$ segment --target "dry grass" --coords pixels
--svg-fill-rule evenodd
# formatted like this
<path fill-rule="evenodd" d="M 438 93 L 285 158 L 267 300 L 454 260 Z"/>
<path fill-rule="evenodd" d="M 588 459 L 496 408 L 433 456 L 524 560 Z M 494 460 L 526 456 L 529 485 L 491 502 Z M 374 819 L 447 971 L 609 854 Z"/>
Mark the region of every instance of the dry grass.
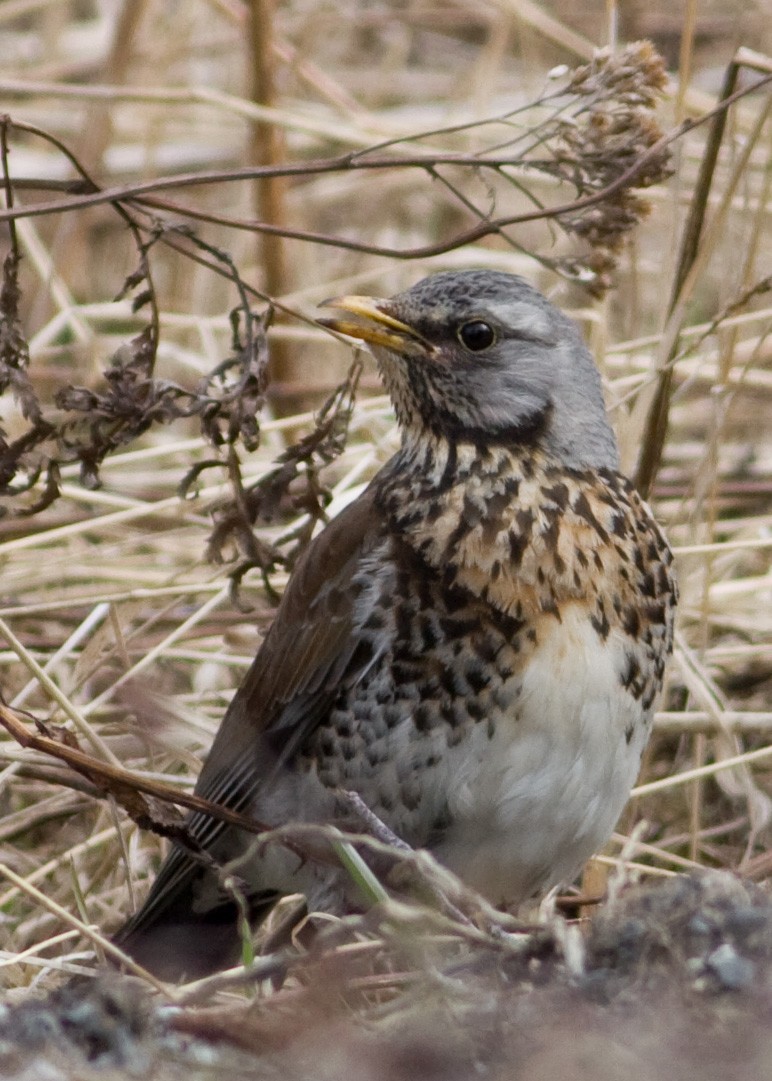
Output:
<path fill-rule="evenodd" d="M 274 380 L 256 451 L 240 451 L 243 483 L 258 481 L 289 442 L 313 428 L 313 413 L 346 373 L 351 357 L 322 331 L 285 313 L 311 314 L 323 297 L 353 289 L 387 294 L 442 266 L 488 265 L 530 275 L 582 323 L 607 380 L 608 398 L 629 472 L 636 469 L 663 368 L 673 372 L 667 390 L 670 424 L 651 498 L 675 548 L 682 594 L 677 649 L 638 791 L 602 861 L 660 877 L 695 867 L 726 868 L 766 883 L 772 873 L 768 847 L 772 790 L 772 304 L 769 289 L 772 152 L 768 87 L 734 104 L 720 145 L 701 234 L 675 299 L 679 246 L 709 136 L 707 126 L 692 129 L 673 145 L 673 177 L 646 192 L 654 213 L 620 248 L 613 292 L 597 300 L 534 260 L 530 251 L 552 260 L 587 256 L 579 241 L 541 222 L 512 227 L 441 255 L 407 260 L 203 224 L 199 232 L 213 249 L 227 250 L 243 281 L 281 302 L 283 314 L 269 331 Z M 249 35 L 249 5 L 235 0 L 125 3 L 116 18 L 109 4 L 10 0 L 0 7 L 3 108 L 15 118 L 56 134 L 106 188 L 175 172 L 327 157 L 423 132 L 471 124 L 418 144 L 463 155 L 494 142 L 478 123 L 539 97 L 550 67 L 582 61 L 588 38 L 604 41 L 609 27 L 596 4 L 571 28 L 528 2 L 360 7 L 316 2 L 283 4 L 267 34 Z M 0 524 L 2 681 L 5 702 L 76 730 L 81 747 L 104 759 L 190 788 L 201 756 L 271 617 L 271 601 L 256 570 L 241 581 L 241 609 L 230 599 L 228 565 L 206 561 L 212 509 L 233 494 L 224 468 L 203 472 L 196 498 L 179 499 L 176 488 L 194 464 L 215 454 L 194 420 L 181 420 L 138 437 L 105 458 L 99 490 L 81 487 L 77 463 L 63 464 L 60 499 L 30 518 L 16 516 L 17 498 Z M 20 748 L 10 737 L 0 739 L 0 981 L 20 992 L 68 972 L 92 972 L 96 955 L 82 924 L 109 930 L 118 924 L 157 863 L 160 842 L 46 756 Z M 30 378 L 43 404 L 69 383 L 101 391 L 107 359 L 148 322 L 127 300 L 111 301 L 137 263 L 136 247 L 112 207 L 19 220 L 21 319 L 30 344 Z M 183 192 L 185 205 L 402 250 L 431 245 L 476 223 L 491 204 L 502 218 L 532 207 L 516 186 L 449 169 L 431 183 L 415 170 L 395 168 L 384 175 L 350 171 L 274 181 L 269 193 L 248 181 Z M 159 311 L 158 377 L 190 388 L 230 353 L 234 284 L 160 243 L 150 252 Z M 683 41 L 675 65 L 694 74 L 689 86 L 673 76 L 659 111 L 663 128 L 715 106 L 722 66 L 732 58 L 724 26 L 737 30 L 736 43 L 769 49 L 762 12 L 725 0 Z M 320 472 L 335 514 L 395 448 L 394 421 L 367 365 L 344 450 Z M 69 175 L 56 148 L 21 132 L 12 137 L 12 175 L 57 180 Z M 302 487 L 290 491 L 258 534 L 285 554 L 300 525 Z M 555 177 L 527 177 L 530 192 L 550 205 L 567 200 Z M 6 394 L 1 417 L 11 439 L 26 429 L 18 405 Z M 270 56 L 271 78 L 251 83 L 253 56 Z M 764 61 L 746 55 L 745 84 L 764 75 Z M 661 13 L 662 44 L 670 49 L 676 29 Z M 19 187 L 16 203 L 54 196 Z M 384 997 L 401 983 L 379 977 Z M 285 581 L 281 568 L 270 576 L 275 590 Z M 244 557 L 234 542 L 224 554 Z"/>

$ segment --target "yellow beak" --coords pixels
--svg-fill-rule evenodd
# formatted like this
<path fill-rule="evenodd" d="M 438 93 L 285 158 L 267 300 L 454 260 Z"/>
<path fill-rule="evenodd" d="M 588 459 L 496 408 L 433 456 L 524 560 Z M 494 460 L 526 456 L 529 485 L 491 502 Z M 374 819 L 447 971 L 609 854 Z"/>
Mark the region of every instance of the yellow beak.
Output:
<path fill-rule="evenodd" d="M 426 354 L 433 351 L 434 347 L 413 328 L 389 314 L 389 300 L 364 296 L 346 295 L 325 301 L 323 306 L 341 310 L 354 318 L 327 318 L 316 320 L 319 324 L 335 331 L 361 340 L 369 344 L 383 347 L 397 353 Z"/>

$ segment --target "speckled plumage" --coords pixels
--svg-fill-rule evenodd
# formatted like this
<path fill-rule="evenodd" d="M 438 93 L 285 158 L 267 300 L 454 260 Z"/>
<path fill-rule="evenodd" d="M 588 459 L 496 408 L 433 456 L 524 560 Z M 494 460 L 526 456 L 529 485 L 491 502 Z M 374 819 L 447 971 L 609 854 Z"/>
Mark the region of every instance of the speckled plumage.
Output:
<path fill-rule="evenodd" d="M 197 792 L 270 821 L 336 819 L 335 787 L 356 790 L 372 810 L 410 844 L 427 847 L 495 903 L 515 903 L 570 877 L 609 835 L 634 783 L 671 643 L 675 594 L 669 550 L 647 507 L 617 468 L 616 446 L 605 418 L 598 374 L 573 324 L 520 278 L 482 271 L 435 275 L 388 302 L 346 297 L 335 303 L 351 317 L 329 323 L 370 343 L 396 408 L 403 436 L 400 450 L 368 487 L 311 545 L 296 569 L 271 631 L 224 720 L 198 783 Z M 146 904 L 121 935 L 128 950 L 160 971 L 194 974 L 221 963 L 213 927 L 232 945 L 231 916 L 213 878 L 178 850 L 169 857 Z M 266 910 L 282 892 L 304 890 L 313 904 L 340 904 L 343 876 L 274 847 L 238 867 L 254 888 L 254 908 Z M 195 816 L 190 827 L 219 861 L 238 855 L 246 845 L 239 835 Z M 470 350 L 462 341 L 470 322 L 493 330 L 491 346 Z M 204 926 L 213 948 L 201 949 Z"/>

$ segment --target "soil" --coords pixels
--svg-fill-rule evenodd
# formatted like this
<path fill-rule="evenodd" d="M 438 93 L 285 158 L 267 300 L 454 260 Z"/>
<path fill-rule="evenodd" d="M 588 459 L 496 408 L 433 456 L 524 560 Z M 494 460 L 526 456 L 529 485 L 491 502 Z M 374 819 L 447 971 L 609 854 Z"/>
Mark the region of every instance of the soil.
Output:
<path fill-rule="evenodd" d="M 168 1006 L 136 980 L 109 973 L 68 983 L 47 996 L 0 1008 L 0 1076 L 8 1081 L 57 1081 L 126 1078 L 197 1081 L 214 1078 L 298 1081 L 467 1081 L 474 1078 L 527 1081 L 610 1081 L 629 1077 L 641 1081 L 759 1081 L 772 1075 L 772 901 L 765 891 L 720 871 L 624 888 L 585 927 L 557 918 L 517 942 L 492 940 L 454 958 L 450 945 L 419 966 L 405 990 L 365 1005 L 348 972 L 310 962 L 279 990 L 263 988 L 251 1001 L 229 998 L 205 1009 Z M 417 939 L 404 950 L 416 962 Z"/>

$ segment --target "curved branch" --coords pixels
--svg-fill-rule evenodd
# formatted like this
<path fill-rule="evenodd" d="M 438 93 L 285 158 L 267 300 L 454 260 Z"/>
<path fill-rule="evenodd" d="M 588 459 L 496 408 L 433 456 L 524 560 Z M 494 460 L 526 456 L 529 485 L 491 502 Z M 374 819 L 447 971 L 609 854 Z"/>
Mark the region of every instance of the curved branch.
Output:
<path fill-rule="evenodd" d="M 452 153 L 393 157 L 365 157 L 366 152 L 358 150 L 328 159 L 231 170 L 209 170 L 163 177 L 70 196 L 63 199 L 0 210 L 0 222 L 77 210 L 86 207 L 134 200 L 203 218 L 200 212 L 142 198 L 154 193 L 179 188 L 277 177 L 314 176 L 347 171 L 416 168 L 424 170 L 444 164 L 462 167 L 499 169 L 517 164 L 528 164 L 508 156 L 484 157 Z M 738 100 L 772 82 L 772 73 L 735 92 L 699 118 L 687 120 L 650 147 L 634 165 L 604 189 L 570 203 L 553 208 L 547 215 L 540 211 L 493 220 L 456 235 L 451 240 L 422 248 L 399 250 L 359 244 L 333 235 L 274 227 L 262 222 L 248 222 L 210 215 L 209 221 L 265 233 L 276 233 L 285 237 L 402 259 L 419 258 L 442 253 L 490 234 L 506 226 L 531 221 L 545 216 L 556 217 L 583 209 L 602 201 L 629 184 L 649 161 L 685 134 L 728 109 Z M 39 127 L 10 119 L 6 122 L 18 129 L 45 139 L 57 147 L 82 172 L 70 151 L 58 140 Z M 30 180 L 25 178 L 25 186 L 30 187 Z"/>

